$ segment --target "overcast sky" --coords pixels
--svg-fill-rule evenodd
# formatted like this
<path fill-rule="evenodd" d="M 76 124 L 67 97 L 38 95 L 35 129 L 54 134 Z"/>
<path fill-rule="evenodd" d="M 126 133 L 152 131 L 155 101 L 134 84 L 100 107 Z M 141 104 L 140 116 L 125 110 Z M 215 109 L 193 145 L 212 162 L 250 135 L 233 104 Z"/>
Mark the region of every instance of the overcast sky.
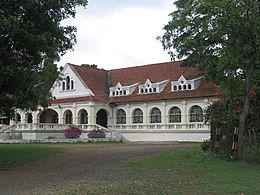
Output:
<path fill-rule="evenodd" d="M 80 64 L 97 64 L 99 68 L 112 69 L 156 63 L 170 61 L 170 57 L 156 38 L 158 36 L 163 34 L 162 28 L 170 20 L 169 13 L 173 11 L 173 0 L 89 0 L 89 3 L 86 9 L 78 8 L 77 11 L 76 18 L 68 20 L 64 23 L 71 25 L 77 26 L 77 43 L 74 47 L 74 51 L 69 51 L 63 56 L 58 64 L 59 66 L 63 66 L 67 63 Z"/>

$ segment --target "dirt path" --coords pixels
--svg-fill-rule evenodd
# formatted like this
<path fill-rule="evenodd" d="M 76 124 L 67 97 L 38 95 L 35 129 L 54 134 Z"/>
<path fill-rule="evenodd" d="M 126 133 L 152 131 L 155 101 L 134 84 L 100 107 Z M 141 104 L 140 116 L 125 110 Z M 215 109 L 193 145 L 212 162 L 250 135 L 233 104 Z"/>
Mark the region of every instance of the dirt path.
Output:
<path fill-rule="evenodd" d="M 66 145 L 62 146 L 63 152 L 55 155 L 48 159 L 29 163 L 23 166 L 7 171 L 0 171 L 0 194 L 57 194 L 70 186 L 79 183 L 87 183 L 91 184 L 92 179 L 100 182 L 104 181 L 112 175 L 119 168 L 128 162 L 137 158 L 147 157 L 160 154 L 161 153 L 169 151 L 176 151 L 190 149 L 198 146 L 198 144 L 163 143 L 124 143 L 122 144 L 95 144 L 73 145 Z"/>

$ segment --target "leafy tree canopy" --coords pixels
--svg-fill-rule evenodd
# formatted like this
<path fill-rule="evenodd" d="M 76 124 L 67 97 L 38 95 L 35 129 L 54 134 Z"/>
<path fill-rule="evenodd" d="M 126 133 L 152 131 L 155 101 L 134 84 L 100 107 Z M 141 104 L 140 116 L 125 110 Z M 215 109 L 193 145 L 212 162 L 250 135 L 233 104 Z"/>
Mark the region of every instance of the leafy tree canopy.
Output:
<path fill-rule="evenodd" d="M 34 108 L 40 103 L 46 104 L 47 93 L 45 87 L 50 87 L 43 84 L 49 78 L 48 83 L 52 82 L 53 76 L 57 76 L 57 70 L 53 62 L 59 59 L 59 55 L 62 55 L 76 43 L 76 35 L 75 37 L 76 28 L 72 26 L 62 26 L 61 21 L 70 17 L 74 17 L 76 12 L 75 10 L 76 6 L 81 6 L 85 7 L 87 4 L 87 0 L 5 0 L 0 2 L 0 90 L 0 114 L 10 115 L 14 108 L 30 109 Z M 48 74 L 47 78 L 42 76 Z"/>
<path fill-rule="evenodd" d="M 242 105 L 239 117 L 239 139 L 241 139 L 245 130 L 245 123 L 249 112 L 250 104 L 250 95 L 259 93 L 260 73 L 259 47 L 260 35 L 260 20 L 259 16 L 260 10 L 260 2 L 257 0 L 178 0 L 174 3 L 177 9 L 170 14 L 171 20 L 164 27 L 165 32 L 161 39 L 164 49 L 168 49 L 174 58 L 183 59 L 183 65 L 200 67 L 208 79 L 212 80 L 222 88 L 222 94 L 241 98 Z"/>

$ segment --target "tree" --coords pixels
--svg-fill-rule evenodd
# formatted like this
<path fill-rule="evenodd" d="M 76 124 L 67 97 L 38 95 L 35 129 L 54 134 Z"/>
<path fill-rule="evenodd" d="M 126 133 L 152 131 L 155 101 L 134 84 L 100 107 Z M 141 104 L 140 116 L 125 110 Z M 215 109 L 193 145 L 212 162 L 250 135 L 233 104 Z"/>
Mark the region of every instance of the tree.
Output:
<path fill-rule="evenodd" d="M 259 73 L 260 68 L 259 63 L 259 45 L 260 27 L 259 10 L 260 4 L 258 0 L 178 0 L 174 3 L 177 9 L 170 14 L 171 20 L 164 27 L 165 32 L 161 39 L 164 49 L 173 50 L 173 58 L 183 59 L 183 66 L 198 66 L 205 74 L 207 79 L 212 80 L 222 88 L 222 94 L 231 94 L 242 99 L 242 106 L 239 115 L 239 138 L 238 153 L 242 156 L 243 146 L 243 136 L 246 130 L 246 120 L 248 116 L 250 105 L 250 95 L 259 88 L 259 80 L 255 79 Z"/>
<path fill-rule="evenodd" d="M 61 21 L 70 17 L 75 17 L 75 10 L 76 6 L 81 6 L 85 7 L 87 4 L 87 0 L 6 0 L 0 2 L 0 90 L 0 115 L 5 115 L 10 116 L 15 108 L 28 109 L 33 109 L 40 103 L 44 103 L 48 96 L 44 88 L 42 95 L 37 95 L 44 85 L 42 83 L 42 75 L 46 74 L 45 66 L 51 66 L 49 61 L 59 60 L 59 55 L 63 55 L 68 50 L 76 43 L 76 35 L 75 37 L 76 28 L 72 26 L 62 26 Z M 56 76 L 56 71 L 54 71 L 54 76 Z"/>

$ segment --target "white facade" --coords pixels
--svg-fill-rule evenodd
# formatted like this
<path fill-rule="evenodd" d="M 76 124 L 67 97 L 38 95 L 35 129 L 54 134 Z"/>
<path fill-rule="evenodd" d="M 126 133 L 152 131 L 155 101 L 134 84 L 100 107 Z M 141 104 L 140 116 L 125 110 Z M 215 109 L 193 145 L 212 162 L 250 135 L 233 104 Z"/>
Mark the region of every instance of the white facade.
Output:
<path fill-rule="evenodd" d="M 16 116 L 12 122 L 14 129 L 18 131 L 23 131 L 23 139 L 45 139 L 49 137 L 55 137 L 59 138 L 64 137 L 63 132 L 69 125 L 78 125 L 83 131 L 82 138 L 86 138 L 87 132 L 97 127 L 102 127 L 111 132 L 115 132 L 121 134 L 126 140 L 133 141 L 201 141 L 210 138 L 210 126 L 202 119 L 206 109 L 217 97 L 189 97 L 153 100 L 120 102 L 99 101 L 93 101 L 90 97 L 96 96 L 88 85 L 75 70 L 74 68 L 67 64 L 64 69 L 61 75 L 64 80 L 57 80 L 54 84 L 51 90 L 53 96 L 57 100 L 68 99 L 68 101 L 54 101 L 51 106 L 45 109 L 40 107 L 35 111 L 26 111 L 16 110 Z M 145 83 L 133 83 L 129 85 L 123 85 L 119 82 L 114 86 L 108 87 L 108 98 L 129 96 L 136 90 L 138 95 L 145 97 L 146 94 L 159 94 L 166 89 L 166 85 L 169 84 L 170 93 L 174 96 L 180 90 L 194 90 L 198 88 L 201 82 L 202 77 L 187 80 L 182 74 L 177 81 L 167 79 L 155 82 L 151 82 L 148 77 Z M 76 99 L 72 100 L 78 97 L 84 97 L 80 101 Z"/>

